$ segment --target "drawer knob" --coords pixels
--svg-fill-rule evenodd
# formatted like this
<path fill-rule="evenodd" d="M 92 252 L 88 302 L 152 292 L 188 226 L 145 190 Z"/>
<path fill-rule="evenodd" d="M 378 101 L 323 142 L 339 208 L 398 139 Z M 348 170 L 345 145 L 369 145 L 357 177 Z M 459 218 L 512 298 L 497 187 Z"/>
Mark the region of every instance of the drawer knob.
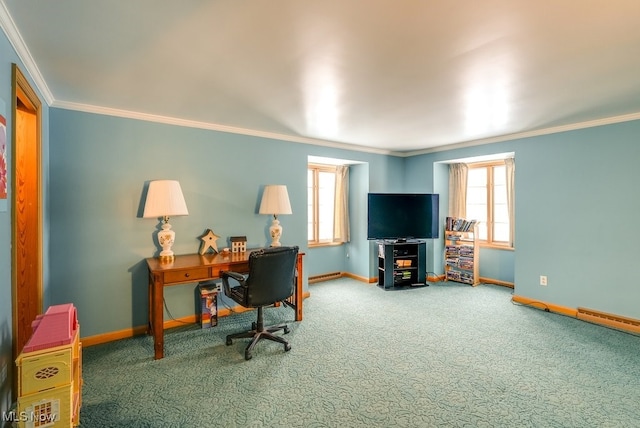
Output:
<path fill-rule="evenodd" d="M 189 273 L 185 273 L 185 277 L 189 277 L 191 275 Z"/>

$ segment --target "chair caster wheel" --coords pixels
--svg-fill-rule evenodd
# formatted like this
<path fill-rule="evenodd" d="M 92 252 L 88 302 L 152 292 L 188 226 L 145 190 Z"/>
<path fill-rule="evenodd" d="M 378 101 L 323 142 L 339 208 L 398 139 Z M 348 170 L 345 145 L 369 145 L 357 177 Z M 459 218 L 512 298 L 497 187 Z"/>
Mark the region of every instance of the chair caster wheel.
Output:
<path fill-rule="evenodd" d="M 226 345 L 228 346 L 232 345 L 232 339 L 230 338 L 226 338 Z"/>
<path fill-rule="evenodd" d="M 252 359 L 252 354 L 249 352 L 245 351 L 245 360 L 248 360 Z"/>
<path fill-rule="evenodd" d="M 285 334 L 286 334 L 290 333 L 290 329 L 288 327 L 284 327 L 283 332 Z"/>
<path fill-rule="evenodd" d="M 285 352 L 287 352 L 291 350 L 291 345 L 289 344 L 285 344 L 284 347 Z"/>

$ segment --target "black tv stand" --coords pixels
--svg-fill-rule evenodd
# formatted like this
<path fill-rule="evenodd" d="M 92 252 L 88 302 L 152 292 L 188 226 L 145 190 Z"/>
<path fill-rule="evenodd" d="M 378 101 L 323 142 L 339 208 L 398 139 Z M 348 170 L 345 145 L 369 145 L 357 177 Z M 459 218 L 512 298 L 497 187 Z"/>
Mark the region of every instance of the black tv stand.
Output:
<path fill-rule="evenodd" d="M 385 290 L 393 290 L 428 286 L 426 279 L 426 242 L 419 240 L 405 240 L 394 240 L 378 241 L 378 286 Z"/>

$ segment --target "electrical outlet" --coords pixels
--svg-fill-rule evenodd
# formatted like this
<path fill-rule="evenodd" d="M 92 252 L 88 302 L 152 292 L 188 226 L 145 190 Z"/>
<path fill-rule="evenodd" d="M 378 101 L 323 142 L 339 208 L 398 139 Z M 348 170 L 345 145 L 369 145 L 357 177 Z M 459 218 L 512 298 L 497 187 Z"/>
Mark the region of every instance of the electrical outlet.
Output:
<path fill-rule="evenodd" d="M 222 292 L 222 284 L 221 282 L 217 282 L 216 285 L 216 290 L 218 293 Z"/>
<path fill-rule="evenodd" d="M 541 275 L 540 278 L 540 285 L 542 286 L 546 286 L 548 285 L 547 276 Z"/>

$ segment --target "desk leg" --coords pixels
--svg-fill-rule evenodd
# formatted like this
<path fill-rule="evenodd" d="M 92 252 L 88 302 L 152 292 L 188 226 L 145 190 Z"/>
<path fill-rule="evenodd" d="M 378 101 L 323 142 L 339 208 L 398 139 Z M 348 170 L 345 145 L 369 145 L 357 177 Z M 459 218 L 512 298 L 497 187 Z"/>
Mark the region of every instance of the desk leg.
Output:
<path fill-rule="evenodd" d="M 164 341 L 163 318 L 163 284 L 160 275 L 155 275 L 151 277 L 150 286 L 150 304 L 149 308 L 150 316 L 150 325 L 154 340 L 154 359 L 162 359 L 164 355 Z"/>
<path fill-rule="evenodd" d="M 153 276 L 150 272 L 148 283 L 148 323 L 146 332 L 148 336 L 153 334 L 153 326 L 152 322 L 153 318 L 153 285 L 154 281 Z"/>
<path fill-rule="evenodd" d="M 299 253 L 297 260 L 297 280 L 295 298 L 295 321 L 302 321 L 303 315 L 302 309 L 303 301 L 303 263 L 302 259 L 303 255 Z"/>

